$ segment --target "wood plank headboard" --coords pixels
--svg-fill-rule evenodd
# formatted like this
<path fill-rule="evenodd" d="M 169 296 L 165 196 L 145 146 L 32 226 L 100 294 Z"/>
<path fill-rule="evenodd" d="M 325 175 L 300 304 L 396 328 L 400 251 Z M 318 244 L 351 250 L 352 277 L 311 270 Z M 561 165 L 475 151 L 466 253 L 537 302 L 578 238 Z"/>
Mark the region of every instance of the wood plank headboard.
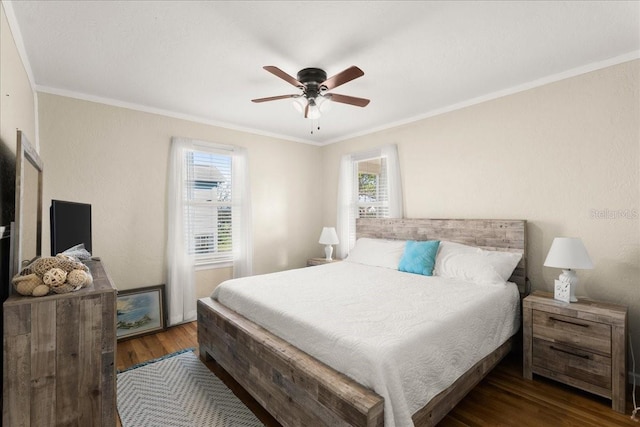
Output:
<path fill-rule="evenodd" d="M 526 279 L 526 220 L 468 219 L 391 219 L 387 218 L 379 219 L 369 219 L 363 218 L 356 220 L 356 238 L 362 237 L 407 240 L 443 240 L 460 243 L 485 249 L 522 253 L 523 257 L 509 280 L 524 287 Z"/>

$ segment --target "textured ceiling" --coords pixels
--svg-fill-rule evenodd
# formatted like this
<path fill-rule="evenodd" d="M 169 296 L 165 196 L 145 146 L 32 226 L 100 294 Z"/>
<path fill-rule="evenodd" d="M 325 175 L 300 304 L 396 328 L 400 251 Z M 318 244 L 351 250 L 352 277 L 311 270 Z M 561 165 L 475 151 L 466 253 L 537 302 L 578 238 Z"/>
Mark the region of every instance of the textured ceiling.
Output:
<path fill-rule="evenodd" d="M 323 144 L 420 118 L 480 99 L 485 99 L 601 64 L 636 58 L 640 49 L 640 2 L 577 2 L 373 2 L 306 2 L 68 1 L 4 1 L 5 8 L 20 46 L 26 54 L 36 89 L 122 105 L 293 140 Z M 372 99 L 365 109 L 332 102 L 332 109 L 320 118 L 320 131 L 310 133 L 312 123 L 294 109 L 289 99 L 254 105 L 250 99 L 298 92 L 294 87 L 261 69 L 266 65 L 274 65 L 294 76 L 300 69 L 312 66 L 322 68 L 331 76 L 354 64 L 360 67 L 366 74 L 333 92 Z"/>

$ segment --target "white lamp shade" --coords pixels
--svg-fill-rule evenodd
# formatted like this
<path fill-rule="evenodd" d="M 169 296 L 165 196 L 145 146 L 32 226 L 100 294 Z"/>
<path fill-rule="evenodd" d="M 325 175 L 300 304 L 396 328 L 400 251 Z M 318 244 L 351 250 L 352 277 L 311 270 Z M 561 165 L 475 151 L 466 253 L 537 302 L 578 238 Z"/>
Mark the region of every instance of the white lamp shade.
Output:
<path fill-rule="evenodd" d="M 320 244 L 330 245 L 339 243 L 338 237 L 336 231 L 334 227 L 323 227 L 323 228 L 319 241 Z"/>
<path fill-rule="evenodd" d="M 313 104 L 310 100 L 309 104 L 309 108 L 308 111 L 307 118 L 314 120 L 318 119 L 321 115 L 319 107 L 315 102 L 314 100 Z"/>
<path fill-rule="evenodd" d="M 307 99 L 301 96 L 300 97 L 294 98 L 292 104 L 292 105 L 296 111 L 303 114 L 307 103 Z"/>
<path fill-rule="evenodd" d="M 333 103 L 329 98 L 323 96 L 319 96 L 321 97 L 316 98 L 316 104 L 321 114 L 323 114 L 331 110 Z"/>
<path fill-rule="evenodd" d="M 593 264 L 580 238 L 566 237 L 559 237 L 554 239 L 551 246 L 543 266 L 567 269 L 593 269 Z"/>

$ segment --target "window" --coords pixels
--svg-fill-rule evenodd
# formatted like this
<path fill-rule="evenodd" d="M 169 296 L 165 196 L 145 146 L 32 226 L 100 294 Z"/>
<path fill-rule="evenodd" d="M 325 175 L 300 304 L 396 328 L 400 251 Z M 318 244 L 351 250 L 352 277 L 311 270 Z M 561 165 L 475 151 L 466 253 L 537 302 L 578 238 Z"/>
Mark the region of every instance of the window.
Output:
<path fill-rule="evenodd" d="M 232 161 L 231 155 L 210 150 L 204 151 L 187 151 L 185 158 L 186 166 L 185 192 L 186 200 L 184 205 L 185 213 L 188 249 L 195 259 L 197 265 L 229 261 L 233 260 L 232 229 L 232 177 L 231 173 Z"/>
<path fill-rule="evenodd" d="M 403 205 L 402 190 L 400 178 L 398 150 L 396 145 L 387 145 L 370 151 L 343 155 L 340 164 L 338 195 L 337 229 L 340 242 L 338 246 L 338 257 L 343 258 L 347 256 L 350 249 L 355 244 L 356 236 L 356 218 L 401 218 L 403 214 Z"/>
<path fill-rule="evenodd" d="M 168 318 L 171 325 L 196 319 L 196 309 L 194 264 L 201 268 L 208 267 L 233 266 L 233 278 L 252 275 L 252 227 L 250 186 L 247 148 L 217 144 L 185 138 L 173 137 L 170 148 L 168 171 L 167 200 L 167 242 L 166 249 Z"/>
<path fill-rule="evenodd" d="M 355 170 L 357 174 L 358 196 L 357 206 L 358 206 L 358 218 L 381 218 L 389 216 L 389 198 L 387 180 L 387 162 L 386 158 L 380 157 L 379 158 L 357 161 Z"/>

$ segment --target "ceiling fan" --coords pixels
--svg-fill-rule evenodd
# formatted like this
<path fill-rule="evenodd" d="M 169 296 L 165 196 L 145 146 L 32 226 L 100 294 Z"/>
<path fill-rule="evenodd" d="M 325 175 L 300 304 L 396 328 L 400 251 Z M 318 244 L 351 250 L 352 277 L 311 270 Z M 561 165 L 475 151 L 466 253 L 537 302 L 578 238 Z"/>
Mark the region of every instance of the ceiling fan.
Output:
<path fill-rule="evenodd" d="M 319 106 L 323 102 L 328 100 L 360 107 L 364 107 L 369 104 L 370 100 L 351 96 L 329 93 L 329 91 L 339 86 L 364 75 L 364 72 L 356 66 L 352 66 L 333 76 L 327 79 L 327 75 L 324 70 L 317 68 L 307 68 L 300 70 L 297 74 L 297 79 L 291 76 L 275 66 L 263 66 L 265 70 L 284 80 L 294 86 L 302 90 L 302 93 L 276 96 L 263 98 L 253 99 L 252 102 L 258 103 L 290 98 L 304 98 L 304 117 L 314 119 L 318 118 L 320 114 Z"/>

